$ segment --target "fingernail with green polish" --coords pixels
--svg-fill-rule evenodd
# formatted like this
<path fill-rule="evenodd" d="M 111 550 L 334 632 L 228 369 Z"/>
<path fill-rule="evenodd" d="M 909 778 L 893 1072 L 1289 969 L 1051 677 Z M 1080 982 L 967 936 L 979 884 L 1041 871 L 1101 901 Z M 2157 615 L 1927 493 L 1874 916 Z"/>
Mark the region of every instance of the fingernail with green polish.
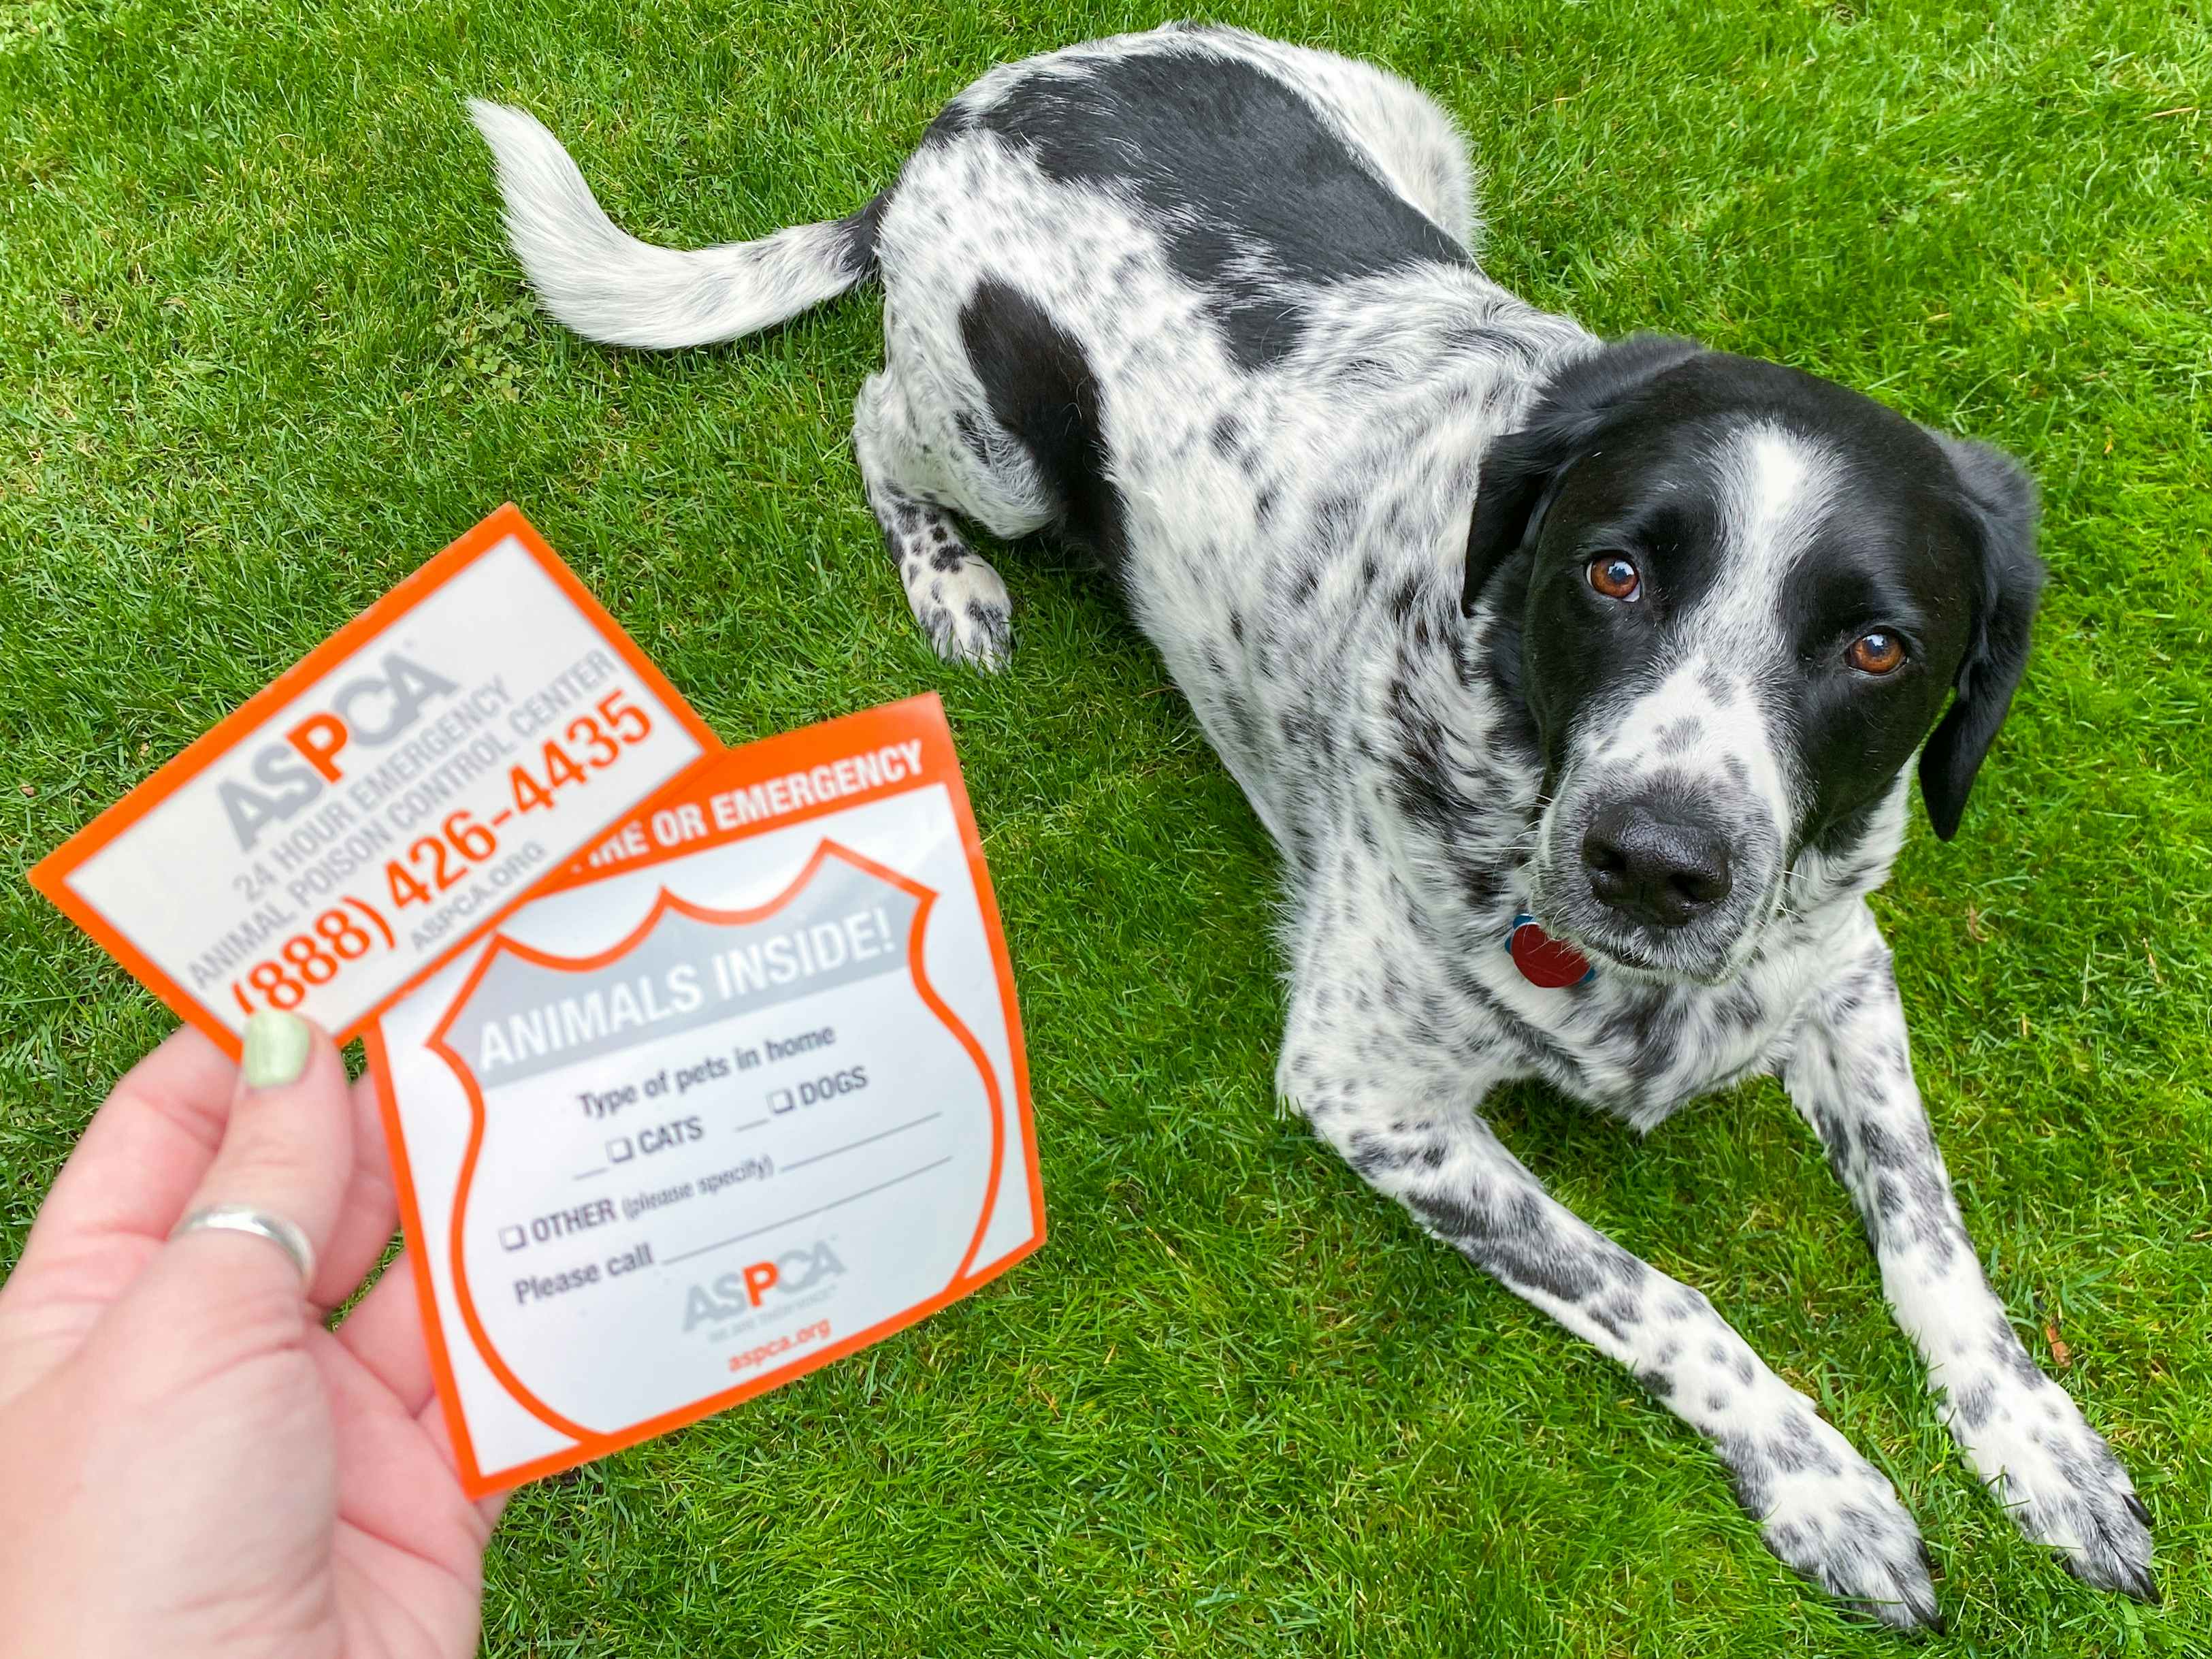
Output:
<path fill-rule="evenodd" d="M 265 1009 L 249 1017 L 244 1030 L 242 1070 L 247 1085 L 256 1088 L 286 1085 L 296 1082 L 304 1071 L 311 1051 L 311 1030 L 304 1020 L 289 1012 Z"/>

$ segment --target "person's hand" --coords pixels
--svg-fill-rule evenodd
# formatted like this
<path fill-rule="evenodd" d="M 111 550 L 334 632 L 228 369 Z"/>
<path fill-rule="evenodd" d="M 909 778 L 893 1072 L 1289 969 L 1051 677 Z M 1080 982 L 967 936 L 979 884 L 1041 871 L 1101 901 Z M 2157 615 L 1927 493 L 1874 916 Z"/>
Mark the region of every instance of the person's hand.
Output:
<path fill-rule="evenodd" d="M 369 1090 L 351 1088 L 330 1040 L 293 1015 L 259 1014 L 248 1027 L 244 1076 L 198 1031 L 181 1030 L 120 1081 L 61 1173 L 0 1298 L 0 1654 L 61 1656 L 460 1656 L 474 1653 L 479 1634 L 482 1554 L 500 1504 L 464 1498 L 437 1404 L 410 1272 L 398 1263 L 332 1333 L 324 1321 L 375 1266 L 396 1225 L 396 1200 Z M 245 1205 L 295 1224 L 319 1263 L 307 1287 L 284 1246 L 246 1232 L 202 1229 L 169 1238 L 179 1218 L 214 1204 Z"/>

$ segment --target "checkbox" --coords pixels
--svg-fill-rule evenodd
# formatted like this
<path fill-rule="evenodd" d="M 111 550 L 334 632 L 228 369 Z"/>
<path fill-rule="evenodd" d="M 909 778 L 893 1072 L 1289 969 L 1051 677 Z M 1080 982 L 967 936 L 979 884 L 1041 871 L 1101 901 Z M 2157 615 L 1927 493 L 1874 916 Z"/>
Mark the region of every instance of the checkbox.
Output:
<path fill-rule="evenodd" d="M 499 1239 L 503 1249 L 509 1251 L 520 1250 L 527 1242 L 526 1234 L 522 1227 L 511 1225 L 500 1228 Z"/>
<path fill-rule="evenodd" d="M 781 1088 L 769 1091 L 766 1099 L 771 1113 L 781 1114 L 793 1110 L 795 1103 L 792 1091 L 788 1089 Z"/>
<path fill-rule="evenodd" d="M 629 1137 L 623 1136 L 606 1142 L 607 1154 L 611 1163 L 628 1162 L 633 1156 L 633 1145 Z"/>

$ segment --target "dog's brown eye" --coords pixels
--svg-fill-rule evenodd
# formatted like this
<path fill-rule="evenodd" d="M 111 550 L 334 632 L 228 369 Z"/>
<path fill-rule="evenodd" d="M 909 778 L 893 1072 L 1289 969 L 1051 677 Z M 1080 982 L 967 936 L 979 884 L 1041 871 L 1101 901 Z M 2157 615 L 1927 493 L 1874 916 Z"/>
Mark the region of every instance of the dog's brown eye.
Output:
<path fill-rule="evenodd" d="M 1623 601 L 1633 600 L 1640 591 L 1640 575 L 1634 563 L 1620 555 L 1604 555 L 1594 560 L 1588 568 L 1587 574 L 1590 586 L 1598 592 L 1610 599 Z"/>
<path fill-rule="evenodd" d="M 1866 673 L 1878 676 L 1890 674 L 1901 665 L 1905 657 L 1903 644 L 1895 635 L 1877 630 L 1862 636 L 1853 641 L 1847 652 L 1847 659 L 1853 667 Z"/>

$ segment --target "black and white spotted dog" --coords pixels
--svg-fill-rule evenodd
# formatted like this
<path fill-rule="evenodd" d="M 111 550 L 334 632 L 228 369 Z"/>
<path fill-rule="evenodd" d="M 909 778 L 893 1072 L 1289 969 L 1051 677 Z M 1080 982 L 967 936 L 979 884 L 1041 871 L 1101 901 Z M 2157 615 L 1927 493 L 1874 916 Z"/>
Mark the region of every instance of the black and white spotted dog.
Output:
<path fill-rule="evenodd" d="M 2032 485 L 2012 462 L 1808 374 L 1653 336 L 1607 344 L 1493 285 L 1477 267 L 1469 164 L 1452 120 L 1414 88 L 1373 67 L 1226 29 L 1178 27 L 1076 47 L 991 71 L 945 109 L 890 189 L 850 217 L 695 252 L 651 248 L 614 228 L 555 139 L 526 113 L 480 103 L 520 258 L 551 312 L 593 339 L 662 349 L 735 338 L 879 276 L 888 362 L 860 392 L 854 434 L 860 472 L 917 619 L 943 655 L 995 667 L 1010 648 L 1006 589 L 961 532 L 1064 532 L 1110 572 L 1285 857 L 1292 981 L 1279 1090 L 1361 1175 L 1471 1261 L 1620 1363 L 1712 1444 L 1778 1555 L 1899 1627 L 1938 1619 L 1923 1540 L 1887 1480 L 1753 1352 L 1701 1294 L 1650 1267 L 1554 1201 L 1487 1128 L 1478 1108 L 1499 1085 L 1536 1077 L 1642 1129 L 1739 1079 L 1778 1073 L 1865 1221 L 1896 1317 L 1920 1347 L 1951 1432 L 2021 1528 L 2089 1583 L 2153 1597 L 2148 1516 L 2105 1443 L 2027 1355 L 1982 1274 L 1917 1093 L 1891 958 L 1865 902 L 1901 845 L 1912 755 L 1936 833 L 1948 838 L 2022 672 L 2039 582 Z"/>

